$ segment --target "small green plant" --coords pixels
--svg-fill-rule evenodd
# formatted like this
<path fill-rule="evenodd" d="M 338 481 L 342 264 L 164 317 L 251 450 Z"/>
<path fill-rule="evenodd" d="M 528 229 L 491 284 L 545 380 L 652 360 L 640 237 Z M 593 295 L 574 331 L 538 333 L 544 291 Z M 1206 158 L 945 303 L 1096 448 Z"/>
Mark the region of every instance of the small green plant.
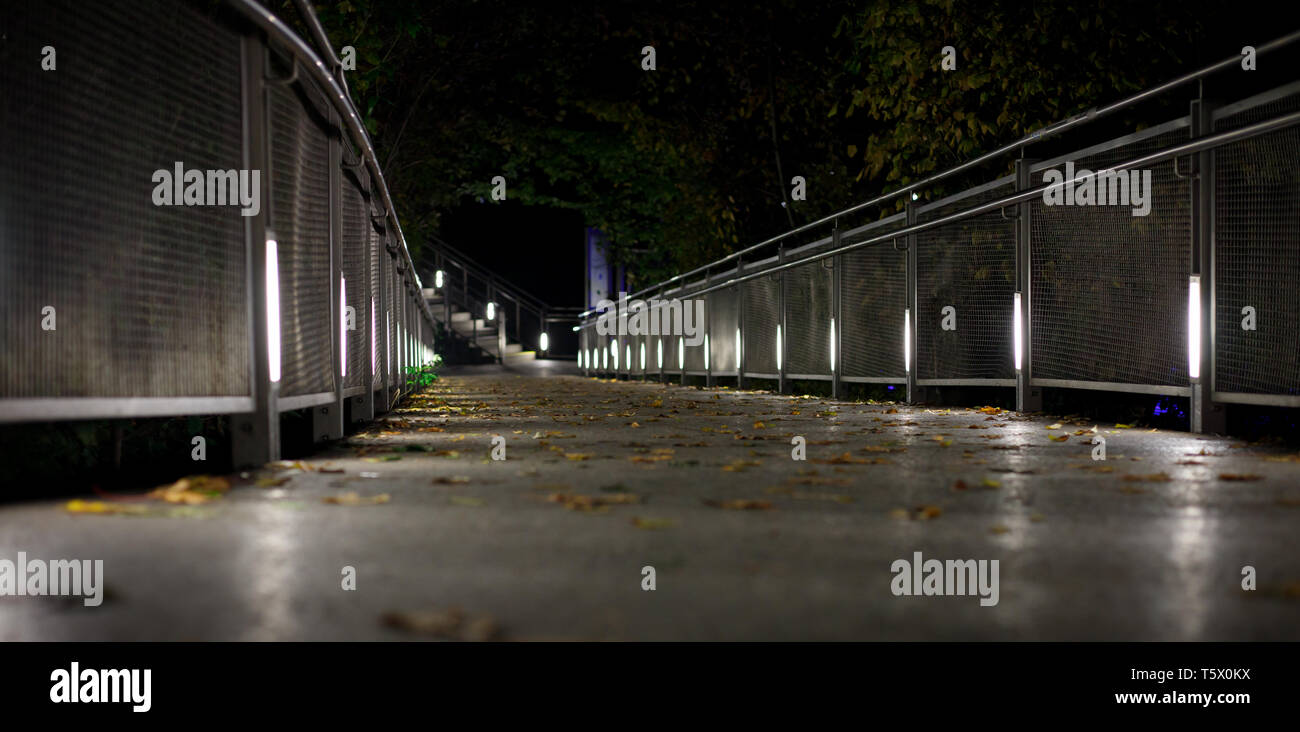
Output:
<path fill-rule="evenodd" d="M 429 386 L 437 380 L 438 376 L 437 371 L 442 367 L 442 359 L 440 355 L 435 354 L 432 359 L 419 366 L 409 366 L 405 367 L 407 387 L 412 390 Z"/>

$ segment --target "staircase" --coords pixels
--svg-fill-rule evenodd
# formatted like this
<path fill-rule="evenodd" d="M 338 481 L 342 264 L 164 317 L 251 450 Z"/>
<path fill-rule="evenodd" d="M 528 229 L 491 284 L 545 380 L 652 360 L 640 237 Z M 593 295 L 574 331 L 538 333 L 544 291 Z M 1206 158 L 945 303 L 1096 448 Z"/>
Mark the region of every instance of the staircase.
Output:
<path fill-rule="evenodd" d="M 507 313 L 498 308 L 492 321 L 486 319 L 486 305 L 474 308 L 474 298 L 467 298 L 468 303 L 448 293 L 448 289 L 425 288 L 423 292 L 426 301 L 434 313 L 435 319 L 464 349 L 470 352 L 470 360 L 489 361 L 506 364 L 530 361 L 536 359 L 536 350 L 525 350 L 525 346 L 508 335 L 511 329 L 506 323 Z"/>

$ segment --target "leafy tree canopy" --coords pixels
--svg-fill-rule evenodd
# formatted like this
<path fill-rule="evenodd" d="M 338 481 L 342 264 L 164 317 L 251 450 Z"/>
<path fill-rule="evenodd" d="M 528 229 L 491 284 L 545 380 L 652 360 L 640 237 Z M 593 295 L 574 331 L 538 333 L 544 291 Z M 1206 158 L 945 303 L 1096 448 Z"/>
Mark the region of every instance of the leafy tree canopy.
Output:
<path fill-rule="evenodd" d="M 949 166 L 1050 122 L 1179 73 L 1198 24 L 1176 3 L 1061 2 L 904 0 L 896 2 L 646 2 L 525 3 L 490 0 L 407 2 L 346 0 L 317 10 L 335 48 L 353 45 L 358 58 L 348 82 L 374 140 L 412 245 L 437 232 L 441 215 L 469 201 L 489 196 L 493 176 L 505 176 L 511 200 L 578 211 L 614 243 L 614 254 L 643 285 Z M 790 201 L 790 179 L 798 174 L 807 180 L 807 201 Z M 957 49 L 957 70 L 941 71 L 941 49 L 949 44 Z M 642 70 L 644 46 L 654 46 L 657 69 Z"/>

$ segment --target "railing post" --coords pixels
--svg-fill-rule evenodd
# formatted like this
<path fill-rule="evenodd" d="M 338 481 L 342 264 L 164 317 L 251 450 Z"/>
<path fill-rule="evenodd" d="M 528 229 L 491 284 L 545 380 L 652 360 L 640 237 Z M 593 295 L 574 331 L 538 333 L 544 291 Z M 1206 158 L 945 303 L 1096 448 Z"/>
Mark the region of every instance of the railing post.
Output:
<path fill-rule="evenodd" d="M 232 416 L 232 461 L 237 468 L 258 466 L 280 458 L 279 412 L 276 404 L 279 384 L 270 380 L 270 358 L 268 338 L 267 245 L 270 194 L 268 186 L 261 186 L 259 211 L 255 216 L 244 217 L 247 259 L 247 281 L 250 346 L 250 388 L 253 399 L 253 412 Z M 242 38 L 242 94 L 244 125 L 244 168 L 261 171 L 264 180 L 269 181 L 267 162 L 269 158 L 267 100 L 264 82 L 265 54 L 264 46 L 257 35 L 247 35 Z"/>
<path fill-rule="evenodd" d="M 778 273 L 779 279 L 779 290 L 778 294 L 779 306 L 779 333 L 777 341 L 778 381 L 778 393 L 785 394 L 789 393 L 789 384 L 786 377 L 788 362 L 786 355 L 786 340 L 788 336 L 786 299 L 786 281 L 785 270 Z M 784 264 L 785 257 L 784 246 L 784 240 L 778 244 L 778 266 Z"/>
<path fill-rule="evenodd" d="M 918 235 L 911 234 L 906 237 L 907 241 L 906 260 L 906 306 L 911 315 L 907 323 L 907 339 L 905 356 L 908 365 L 906 377 L 907 381 L 906 387 L 908 403 L 917 403 L 925 400 L 924 389 L 917 384 L 918 358 L 918 323 L 921 318 L 918 308 Z M 917 204 L 909 200 L 906 204 L 906 223 L 909 227 L 917 224 Z"/>
<path fill-rule="evenodd" d="M 1012 307 L 1018 307 L 1019 328 L 1016 332 L 1014 316 L 1018 313 L 1013 309 L 1013 339 L 1018 339 L 1021 346 L 1020 364 L 1016 371 L 1016 412 L 1034 412 L 1042 410 L 1042 390 L 1032 384 L 1032 261 L 1031 257 L 1032 241 L 1031 217 L 1032 203 L 1027 201 L 1017 205 L 1017 214 L 1015 220 L 1015 292 L 1019 296 L 1013 300 Z M 1023 158 L 1015 160 L 1015 191 L 1022 191 L 1032 187 L 1031 167 L 1038 160 Z"/>
<path fill-rule="evenodd" d="M 1199 279 L 1200 302 L 1190 304 L 1192 308 L 1198 308 L 1200 313 L 1200 331 L 1196 334 L 1189 333 L 1189 337 L 1199 337 L 1199 378 L 1191 379 L 1190 430 L 1199 433 L 1222 433 L 1226 431 L 1226 411 L 1224 405 L 1213 403 L 1216 325 L 1214 252 L 1215 247 L 1215 154 L 1211 148 L 1195 154 L 1194 173 L 1190 180 L 1192 227 L 1190 274 Z M 1212 111 L 1216 105 L 1199 98 L 1191 102 L 1191 136 L 1202 137 L 1212 133 Z"/>
<path fill-rule="evenodd" d="M 341 333 L 345 326 L 343 309 L 346 305 L 340 285 L 340 278 L 344 273 L 341 210 L 341 143 L 338 112 L 330 109 L 331 133 L 328 138 L 329 220 L 330 299 L 330 308 L 332 369 L 335 394 L 333 403 L 315 406 L 312 411 L 313 429 L 313 440 L 321 442 L 339 439 L 344 435 L 344 394 L 342 362 L 347 356 Z"/>
<path fill-rule="evenodd" d="M 832 397 L 837 400 L 843 398 L 843 390 L 841 378 L 842 366 L 842 341 L 841 334 L 843 329 L 842 278 L 842 255 L 836 253 L 832 258 L 832 319 L 833 331 L 830 342 L 832 351 L 831 355 Z M 832 249 L 838 249 L 841 243 L 842 233 L 837 219 L 833 222 L 832 239 Z"/>

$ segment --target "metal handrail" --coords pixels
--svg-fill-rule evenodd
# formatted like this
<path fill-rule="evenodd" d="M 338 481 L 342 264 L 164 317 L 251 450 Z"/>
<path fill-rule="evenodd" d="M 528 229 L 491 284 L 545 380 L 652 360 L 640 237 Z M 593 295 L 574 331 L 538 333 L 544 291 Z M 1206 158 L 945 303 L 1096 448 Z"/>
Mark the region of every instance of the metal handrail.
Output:
<path fill-rule="evenodd" d="M 520 299 L 529 300 L 535 306 L 544 308 L 548 307 L 544 300 L 511 282 L 505 281 L 490 270 L 456 248 L 438 237 L 434 236 L 429 246 L 435 250 L 442 250 L 444 259 L 448 259 L 467 269 L 475 269 L 480 276 L 487 277 L 499 282 L 505 282 L 508 287 L 502 289 L 517 293 Z"/>
<path fill-rule="evenodd" d="M 1048 189 L 1087 181 L 1092 176 L 1082 175 L 1061 183 L 1044 184 L 926 222 L 914 224 L 891 232 L 816 253 L 685 293 L 694 296 L 706 294 L 832 256 L 883 243 L 944 226 L 1027 201 L 1040 196 Z M 1107 170 L 1124 170 L 1163 161 L 1294 126 L 1300 125 L 1300 111 L 1228 131 L 1206 136 L 1115 165 L 1107 166 Z M 582 313 L 583 318 L 596 311 L 592 310 Z"/>
<path fill-rule="evenodd" d="M 883 194 L 782 233 L 684 273 L 679 274 L 633 293 L 630 299 L 658 290 L 666 289 L 668 285 L 708 271 L 724 263 L 801 233 L 820 227 L 873 206 L 888 202 L 1013 151 L 1022 146 L 1041 141 L 1128 107 L 1219 71 L 1240 64 L 1241 55 L 1227 58 L 1099 108 L 1093 108 L 1028 134 L 1018 140 L 891 192 Z M 1300 29 L 1256 47 L 1256 55 L 1270 52 L 1300 40 Z M 593 308 L 581 313 L 584 318 L 593 313 Z"/>
<path fill-rule="evenodd" d="M 331 104 L 339 114 L 342 123 L 367 164 L 385 209 L 385 215 L 397 237 L 408 268 L 418 287 L 422 286 L 397 216 L 388 187 L 369 136 L 350 97 L 318 54 L 288 26 L 270 11 L 253 0 L 225 0 L 229 5 L 289 50 L 321 86 Z M 434 317 L 423 298 L 419 298 L 419 306 L 429 320 Z"/>

